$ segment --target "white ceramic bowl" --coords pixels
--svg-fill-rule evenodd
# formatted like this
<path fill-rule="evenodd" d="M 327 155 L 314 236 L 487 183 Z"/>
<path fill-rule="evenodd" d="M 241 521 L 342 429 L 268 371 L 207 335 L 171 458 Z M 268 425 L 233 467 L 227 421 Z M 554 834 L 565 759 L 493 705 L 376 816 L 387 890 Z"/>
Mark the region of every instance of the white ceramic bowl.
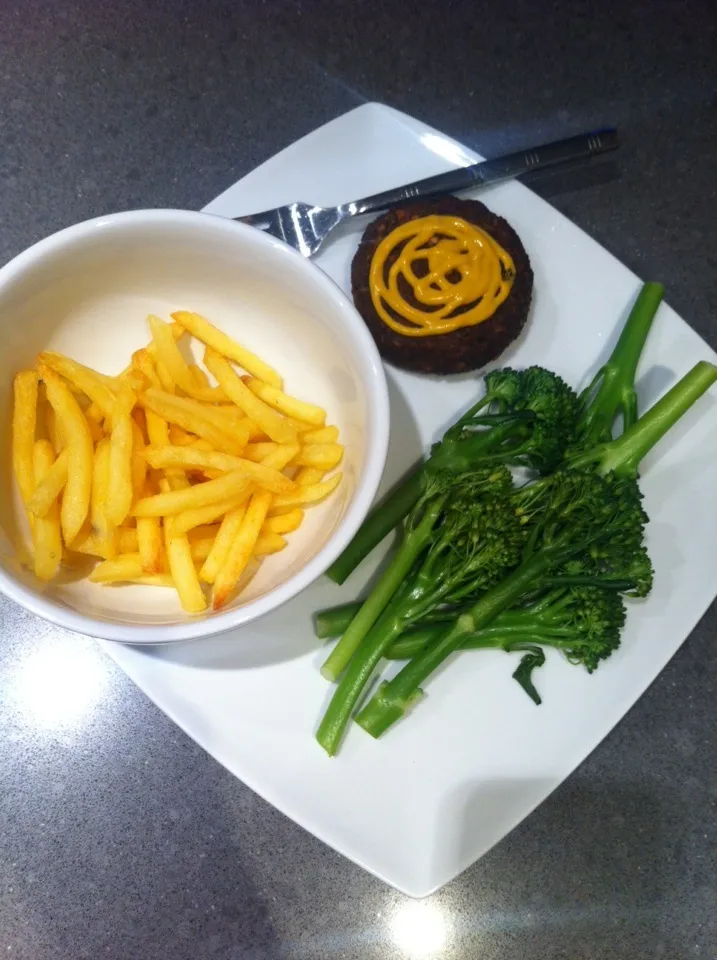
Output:
<path fill-rule="evenodd" d="M 5 454 L 0 479 L 0 590 L 29 610 L 63 627 L 102 638 L 137 643 L 159 643 L 212 635 L 251 621 L 287 601 L 321 575 L 352 538 L 374 498 L 385 462 L 389 424 L 388 396 L 382 365 L 371 337 L 348 297 L 319 269 L 280 242 L 252 228 L 218 217 L 182 211 L 148 210 L 102 217 L 68 228 L 34 245 L 0 270 L 0 409 L 3 413 L 0 441 Z M 329 422 L 338 425 L 346 451 L 341 467 L 344 479 L 332 497 L 308 510 L 303 524 L 283 551 L 265 559 L 258 574 L 232 605 L 220 612 L 191 617 L 183 613 L 174 591 L 165 588 L 95 585 L 84 579 L 42 585 L 19 564 L 13 545 L 20 534 L 22 512 L 10 474 L 10 418 L 13 374 L 32 364 L 39 350 L 55 349 L 103 372 L 115 374 L 126 366 L 133 351 L 149 342 L 146 315 L 152 312 L 166 318 L 177 308 L 198 311 L 272 364 L 284 375 L 286 391 L 325 407 Z"/>

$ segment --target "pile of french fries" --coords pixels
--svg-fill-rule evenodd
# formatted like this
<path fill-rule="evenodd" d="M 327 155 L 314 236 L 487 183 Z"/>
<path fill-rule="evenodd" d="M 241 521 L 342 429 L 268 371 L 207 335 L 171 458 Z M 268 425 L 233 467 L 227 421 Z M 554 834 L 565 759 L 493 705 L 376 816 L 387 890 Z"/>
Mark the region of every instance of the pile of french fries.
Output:
<path fill-rule="evenodd" d="M 170 324 L 153 315 L 148 318 L 152 342 L 132 355 L 130 366 L 117 376 L 104 375 L 55 352 L 40 353 L 35 368 L 15 375 L 12 452 L 14 474 L 31 528 L 33 571 L 42 582 L 57 577 L 63 564 L 76 565 L 81 556 L 99 559 L 88 578 L 98 584 L 135 583 L 176 588 L 184 610 L 196 614 L 207 608 L 209 591 L 215 611 L 228 603 L 255 572 L 261 558 L 285 548 L 285 535 L 297 529 L 304 518 L 304 507 L 324 499 L 342 480 L 339 471 L 324 480 L 324 474 L 338 466 L 343 454 L 337 427 L 327 425 L 324 409 L 284 394 L 281 376 L 270 366 L 195 312 L 176 312 Z M 186 360 L 179 343 L 188 334 L 204 344 L 204 364 L 217 383 L 212 386 L 204 369 Z"/>

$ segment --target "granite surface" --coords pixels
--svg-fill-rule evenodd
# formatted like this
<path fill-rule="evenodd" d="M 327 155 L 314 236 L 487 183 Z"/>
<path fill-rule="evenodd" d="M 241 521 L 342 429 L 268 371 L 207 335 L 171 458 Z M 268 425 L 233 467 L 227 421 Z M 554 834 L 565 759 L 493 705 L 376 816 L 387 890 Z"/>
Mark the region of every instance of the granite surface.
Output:
<path fill-rule="evenodd" d="M 387 888 L 274 811 L 187 739 L 90 641 L 61 633 L 0 598 L 0 954 L 25 960 L 357 958 L 465 957 L 486 960 L 676 960 L 717 957 L 717 831 L 715 610 L 714 606 L 658 680 L 607 740 L 551 798 L 488 855 L 437 895 L 417 905 Z M 669 301 L 713 346 L 717 346 L 717 261 L 715 256 L 717 123 L 715 5 L 695 2 L 536 2 L 415 4 L 337 0 L 131 0 L 111 5 L 90 0 L 0 0 L 0 263 L 53 230 L 102 212 L 146 206 L 199 207 L 289 142 L 364 100 L 381 100 L 417 116 L 487 154 L 609 122 L 621 127 L 621 153 L 588 174 L 543 177 L 535 188 L 643 277 L 667 280 Z"/>

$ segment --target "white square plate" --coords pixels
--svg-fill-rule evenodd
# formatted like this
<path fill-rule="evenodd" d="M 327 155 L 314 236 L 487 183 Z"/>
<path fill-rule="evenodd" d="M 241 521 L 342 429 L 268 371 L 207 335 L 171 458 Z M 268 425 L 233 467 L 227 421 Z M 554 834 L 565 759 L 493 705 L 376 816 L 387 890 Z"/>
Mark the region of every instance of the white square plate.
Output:
<path fill-rule="evenodd" d="M 515 663 L 500 651 L 466 656 L 427 684 L 427 697 L 410 718 L 377 743 L 354 727 L 337 758 L 329 761 L 312 736 L 329 691 L 317 670 L 324 655 L 313 641 L 311 615 L 318 608 L 354 598 L 377 564 L 374 556 L 340 589 L 324 579 L 276 613 L 233 633 L 191 644 L 152 650 L 105 644 L 105 649 L 156 703 L 215 758 L 275 806 L 336 849 L 408 895 L 419 897 L 433 892 L 481 856 L 543 800 L 582 761 L 634 703 L 677 650 L 714 597 L 717 587 L 717 440 L 717 404 L 705 397 L 646 464 L 643 487 L 650 516 L 649 544 L 657 572 L 652 597 L 631 609 L 622 647 L 593 677 L 553 655 L 536 679 L 545 702 L 537 709 L 510 677 Z M 517 228 L 536 272 L 534 308 L 525 336 L 500 362 L 544 364 L 578 385 L 604 358 L 639 286 L 637 278 L 585 234 L 521 184 L 510 183 L 482 191 L 479 197 Z M 334 205 L 477 160 L 475 154 L 417 121 L 385 107 L 369 103 L 329 123 L 269 160 L 210 204 L 206 211 L 232 217 L 296 199 Z M 389 370 L 392 410 L 391 449 L 383 486 L 386 490 L 475 395 L 478 376 L 441 381 Z M 641 368 L 640 394 L 651 402 L 698 359 L 717 359 L 712 351 L 668 306 L 660 307 Z M 317 263 L 348 291 L 350 262 L 364 225 L 357 223 L 327 244 Z"/>

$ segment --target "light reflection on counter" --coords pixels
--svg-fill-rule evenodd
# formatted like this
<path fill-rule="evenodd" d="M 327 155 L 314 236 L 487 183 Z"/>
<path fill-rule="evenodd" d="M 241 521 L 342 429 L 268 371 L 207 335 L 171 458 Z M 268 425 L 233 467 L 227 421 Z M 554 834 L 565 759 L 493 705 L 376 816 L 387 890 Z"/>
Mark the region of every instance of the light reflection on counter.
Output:
<path fill-rule="evenodd" d="M 398 906 L 389 921 L 389 931 L 397 949 L 401 951 L 402 955 L 413 960 L 431 960 L 440 956 L 448 940 L 449 931 L 446 916 L 437 904 L 424 901 L 406 901 Z"/>
<path fill-rule="evenodd" d="M 24 723 L 43 731 L 66 730 L 80 726 L 107 692 L 111 666 L 93 642 L 82 638 L 68 636 L 54 638 L 31 651 L 18 665 L 9 683 L 9 697 Z"/>

